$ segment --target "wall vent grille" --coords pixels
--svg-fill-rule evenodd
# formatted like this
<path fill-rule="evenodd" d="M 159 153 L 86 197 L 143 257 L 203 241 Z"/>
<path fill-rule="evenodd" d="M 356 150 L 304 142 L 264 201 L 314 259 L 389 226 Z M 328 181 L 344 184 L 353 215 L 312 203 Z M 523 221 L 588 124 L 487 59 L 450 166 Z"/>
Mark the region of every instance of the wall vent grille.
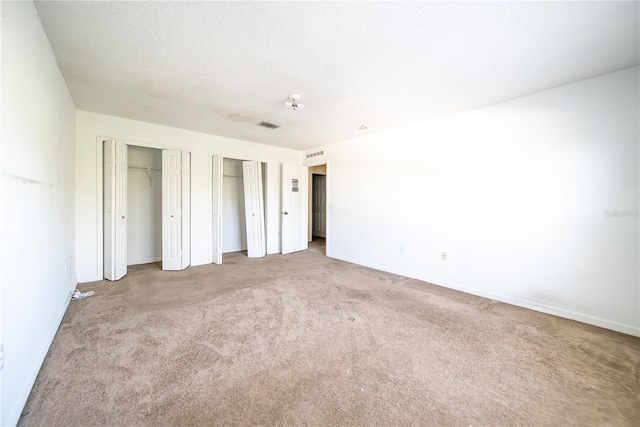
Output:
<path fill-rule="evenodd" d="M 268 122 L 263 121 L 258 124 L 258 125 L 269 129 L 276 129 L 280 127 L 281 126 Z"/>
<path fill-rule="evenodd" d="M 305 154 L 307 159 L 315 157 L 324 155 L 324 150 L 312 153 Z"/>

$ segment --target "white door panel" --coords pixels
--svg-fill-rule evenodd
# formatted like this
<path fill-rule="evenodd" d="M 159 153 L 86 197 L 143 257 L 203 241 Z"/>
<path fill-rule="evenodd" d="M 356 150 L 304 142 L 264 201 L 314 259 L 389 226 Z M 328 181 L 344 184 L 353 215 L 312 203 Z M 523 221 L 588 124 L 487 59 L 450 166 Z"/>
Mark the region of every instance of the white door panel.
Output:
<path fill-rule="evenodd" d="M 219 155 L 213 155 L 212 172 L 212 262 L 216 264 L 222 264 L 222 196 L 223 174 L 223 157 Z"/>
<path fill-rule="evenodd" d="M 264 207 L 261 163 L 256 161 L 243 161 L 243 173 L 245 204 L 245 213 L 247 233 L 247 252 L 249 257 L 264 257 L 266 253 L 264 218 Z"/>
<path fill-rule="evenodd" d="M 115 231 L 115 214 L 114 210 L 115 202 L 115 141 L 105 141 L 103 145 L 103 168 L 104 172 L 103 181 L 103 212 L 104 234 L 103 238 L 104 242 L 103 259 L 104 277 L 108 280 L 115 280 L 115 240 L 116 236 Z"/>
<path fill-rule="evenodd" d="M 127 147 L 125 143 L 113 140 L 103 142 L 104 154 L 103 160 L 104 166 L 104 184 L 103 188 L 104 208 L 103 216 L 104 226 L 104 252 L 103 257 L 104 277 L 109 280 L 118 280 L 127 274 Z"/>
<path fill-rule="evenodd" d="M 184 269 L 190 266 L 191 258 L 191 243 L 190 239 L 191 233 L 191 213 L 190 209 L 191 203 L 190 199 L 191 179 L 191 169 L 190 167 L 191 153 L 186 151 L 182 151 L 182 178 L 181 182 L 182 186 L 181 197 L 182 216 L 181 231 L 181 248 L 182 252 L 181 259 L 181 269 Z"/>
<path fill-rule="evenodd" d="M 163 270 L 180 270 L 182 267 L 181 251 L 182 241 L 182 209 L 181 205 L 182 189 L 182 152 L 179 150 L 163 150 L 162 155 L 163 166 L 162 169 L 162 202 L 163 210 L 162 215 L 163 221 L 162 245 L 163 249 L 162 260 L 162 266 Z"/>
<path fill-rule="evenodd" d="M 282 170 L 282 253 L 285 254 L 307 249 L 308 245 L 307 232 L 308 234 L 308 212 L 307 208 L 308 194 L 308 168 L 304 166 L 291 165 L 283 163 Z"/>
<path fill-rule="evenodd" d="M 127 228 L 128 224 L 127 201 L 128 152 L 126 143 L 116 141 L 116 165 L 115 169 L 116 177 L 116 204 L 115 208 L 116 216 L 116 233 L 119 235 L 116 238 L 116 281 L 127 274 Z"/>

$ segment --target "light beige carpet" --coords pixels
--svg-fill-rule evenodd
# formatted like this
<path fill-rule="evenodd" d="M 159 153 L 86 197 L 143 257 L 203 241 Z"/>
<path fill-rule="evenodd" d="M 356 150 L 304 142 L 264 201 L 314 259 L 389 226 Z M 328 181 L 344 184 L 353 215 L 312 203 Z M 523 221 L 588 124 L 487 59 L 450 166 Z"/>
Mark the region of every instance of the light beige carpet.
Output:
<path fill-rule="evenodd" d="M 83 291 L 94 290 L 96 295 L 83 300 L 72 301 L 39 375 L 20 422 L 19 426 L 198 426 L 221 425 L 417 425 L 638 426 L 640 422 L 640 339 L 464 294 L 421 282 L 330 259 L 313 250 L 289 255 L 277 255 L 255 260 L 241 253 L 226 256 L 224 265 L 193 267 L 181 272 L 161 272 L 158 265 L 136 266 L 120 282 L 96 282 L 79 287 Z"/>

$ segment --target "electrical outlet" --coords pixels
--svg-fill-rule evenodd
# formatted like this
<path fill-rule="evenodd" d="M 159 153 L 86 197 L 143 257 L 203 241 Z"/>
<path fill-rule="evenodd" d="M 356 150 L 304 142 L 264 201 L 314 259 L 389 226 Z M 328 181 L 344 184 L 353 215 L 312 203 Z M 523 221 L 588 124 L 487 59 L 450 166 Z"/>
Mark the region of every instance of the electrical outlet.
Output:
<path fill-rule="evenodd" d="M 400 253 L 404 253 L 405 251 L 404 245 L 401 244 L 400 247 Z"/>
<path fill-rule="evenodd" d="M 441 258 L 442 260 L 446 260 L 448 259 L 447 254 L 447 252 L 446 251 L 442 251 L 441 254 Z"/>

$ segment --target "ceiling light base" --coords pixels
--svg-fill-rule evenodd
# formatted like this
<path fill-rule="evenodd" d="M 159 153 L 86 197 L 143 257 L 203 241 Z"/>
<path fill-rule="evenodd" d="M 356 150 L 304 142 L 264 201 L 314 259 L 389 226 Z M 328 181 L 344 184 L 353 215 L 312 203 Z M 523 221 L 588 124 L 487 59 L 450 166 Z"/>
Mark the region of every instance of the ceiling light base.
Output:
<path fill-rule="evenodd" d="M 301 98 L 299 94 L 292 94 L 288 96 L 289 101 L 285 102 L 286 107 L 291 107 L 294 111 L 299 108 L 301 109 L 305 106 L 303 104 L 299 104 L 297 101 Z"/>

